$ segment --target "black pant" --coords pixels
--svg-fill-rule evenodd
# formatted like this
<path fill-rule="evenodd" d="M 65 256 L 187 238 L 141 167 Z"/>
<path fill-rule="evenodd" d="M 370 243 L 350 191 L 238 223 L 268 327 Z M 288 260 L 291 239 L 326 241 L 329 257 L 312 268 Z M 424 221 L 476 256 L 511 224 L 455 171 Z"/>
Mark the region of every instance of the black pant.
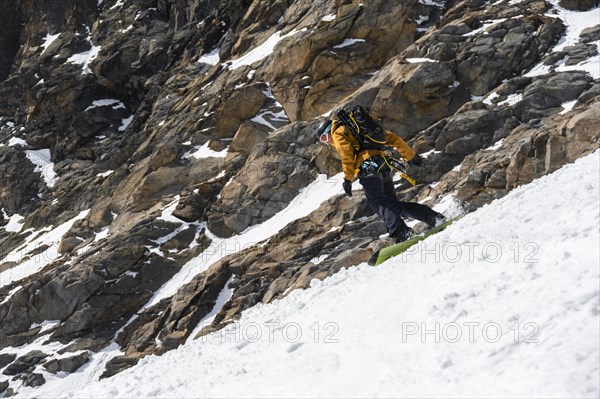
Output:
<path fill-rule="evenodd" d="M 391 237 L 401 237 L 410 229 L 401 218 L 406 217 L 422 221 L 428 224 L 429 228 L 435 226 L 436 221 L 436 217 L 444 217 L 428 206 L 416 203 L 399 201 L 396 194 L 391 174 L 389 169 L 378 172 L 369 174 L 363 177 L 359 176 L 359 182 L 363 186 L 366 197 L 373 211 L 378 214 L 386 226 Z"/>

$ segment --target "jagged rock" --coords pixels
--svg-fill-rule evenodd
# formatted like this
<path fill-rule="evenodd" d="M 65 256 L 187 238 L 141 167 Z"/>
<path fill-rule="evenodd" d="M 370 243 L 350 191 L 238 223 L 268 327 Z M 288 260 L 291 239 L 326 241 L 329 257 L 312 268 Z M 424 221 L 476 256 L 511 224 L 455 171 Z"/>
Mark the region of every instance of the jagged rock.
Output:
<path fill-rule="evenodd" d="M 306 143 L 315 142 L 309 138 L 314 137 L 304 124 L 296 124 L 281 130 L 276 136 L 269 139 L 264 145 L 257 148 L 249 158 L 247 162 L 252 167 L 242 167 L 238 174 L 222 189 L 220 197 L 211 207 L 207 213 L 208 227 L 215 234 L 222 237 L 227 237 L 240 232 L 252 225 L 266 220 L 284 208 L 300 189 L 308 184 L 314 173 L 308 161 L 303 155 L 307 150 Z M 295 137 L 292 141 L 288 137 Z M 295 154 L 296 147 L 299 153 Z"/>
<path fill-rule="evenodd" d="M 79 274 L 64 273 L 57 276 L 40 289 L 38 293 L 30 299 L 32 307 L 36 309 L 39 314 L 44 314 L 51 320 L 64 320 L 73 312 L 78 305 L 83 303 L 98 289 L 104 285 L 104 281 L 101 277 L 94 274 L 92 270 L 85 271 L 83 270 Z"/>
<path fill-rule="evenodd" d="M 589 75 L 583 72 L 574 71 L 571 73 L 554 73 L 540 77 L 536 77 L 530 85 L 526 87 L 523 93 L 523 100 L 518 103 L 514 106 L 515 115 L 521 120 L 528 121 L 546 116 L 561 109 L 560 106 L 565 102 L 576 99 L 587 89 L 591 87 L 592 79 Z"/>
<path fill-rule="evenodd" d="M 326 37 L 319 37 L 320 32 L 310 36 L 309 40 L 317 43 L 306 42 L 312 50 L 337 38 L 330 48 L 321 52 L 314 60 L 308 70 L 308 76 L 313 77 L 311 82 L 301 80 L 297 82 L 298 86 L 310 84 L 304 101 L 301 118 L 306 119 L 322 114 L 333 108 L 371 77 L 368 73 L 381 67 L 389 57 L 398 54 L 412 43 L 415 27 L 410 21 L 413 9 L 404 4 L 378 1 L 373 2 L 373 7 L 366 7 L 362 10 L 356 7 L 350 6 L 341 9 L 344 13 L 331 22 L 332 32 L 325 33 Z M 348 29 L 346 36 L 359 39 L 351 44 L 343 41 L 338 35 Z M 394 36 L 397 40 L 389 41 L 390 35 Z M 352 24 L 345 29 L 344 24 Z M 307 51 L 302 55 L 311 53 Z"/>
<path fill-rule="evenodd" d="M 252 168 L 245 168 L 221 191 L 221 197 L 211 208 L 208 215 L 208 225 L 210 230 L 218 236 L 227 237 L 240 232 L 252 225 L 266 220 L 285 207 L 300 189 L 309 183 L 310 173 L 306 160 L 285 154 L 280 154 L 263 157 L 253 162 Z"/>
<path fill-rule="evenodd" d="M 213 202 L 230 178 L 227 174 L 199 184 L 184 188 L 181 193 L 181 197 L 177 206 L 173 213 L 173 215 L 187 222 L 193 222 L 198 221 L 209 207 L 209 205 Z"/>
<path fill-rule="evenodd" d="M 184 191 L 175 211 L 174 209 L 173 215 L 178 218 L 187 222 L 193 222 L 199 220 L 203 215 L 207 205 L 209 204 L 209 200 L 219 192 L 215 192 L 214 195 L 210 195 L 206 197 L 200 194 L 200 188 L 197 195 L 195 191 Z"/>
<path fill-rule="evenodd" d="M 509 95 L 517 93 L 522 93 L 523 89 L 530 85 L 533 79 L 534 78 L 523 76 L 519 76 L 511 79 L 506 80 L 500 85 L 496 88 L 495 92 L 500 97 L 490 100 L 493 103 L 499 103 L 505 101 Z"/>
<path fill-rule="evenodd" d="M 136 210 L 140 211 L 149 209 L 164 196 L 169 194 L 173 195 L 178 193 L 187 181 L 185 173 L 185 168 L 180 166 L 175 166 L 171 167 L 163 167 L 145 176 L 131 195 L 132 203 Z"/>
<path fill-rule="evenodd" d="M 600 96 L 600 82 L 595 82 L 589 89 L 585 91 L 578 97 L 577 102 L 578 104 L 582 104 L 591 102 L 596 97 Z"/>
<path fill-rule="evenodd" d="M 493 171 L 485 183 L 488 188 L 498 189 L 502 189 L 502 190 L 506 189 L 507 184 L 507 180 L 506 171 L 502 169 L 497 170 Z"/>
<path fill-rule="evenodd" d="M 172 302 L 168 311 L 168 317 L 162 331 L 158 336 L 162 343 L 161 352 L 177 347 L 188 337 L 199 321 L 209 313 L 213 308 L 221 291 L 227 289 L 226 284 L 231 276 L 231 271 L 226 262 L 216 264 L 205 272 L 180 289 L 174 297 Z"/>
<path fill-rule="evenodd" d="M 308 93 L 307 82 L 302 76 L 310 76 L 305 73 L 316 59 L 318 54 L 326 49 L 342 42 L 344 37 L 344 33 L 348 30 L 357 14 L 361 11 L 360 7 L 346 7 L 339 11 L 341 15 L 330 22 L 324 24 L 328 29 L 320 29 L 313 32 L 302 32 L 296 33 L 301 40 L 289 40 L 281 44 L 275 57 L 275 62 L 270 63 L 266 71 L 269 81 L 273 82 L 273 93 L 281 103 L 291 121 L 296 121 L 301 118 L 302 110 L 302 102 Z M 318 14 L 326 15 L 326 10 L 322 9 Z M 296 5 L 296 8 L 307 7 L 308 3 L 304 5 Z M 319 18 L 313 12 L 311 18 Z M 326 85 L 320 89 L 321 94 Z M 317 71 L 320 67 L 315 67 Z"/>
<path fill-rule="evenodd" d="M 201 319 L 212 310 L 219 294 L 225 287 L 225 285 L 231 274 L 227 263 L 217 263 L 209 268 L 205 273 L 200 274 L 189 283 L 180 289 L 159 319 L 151 324 L 161 326 L 158 328 L 132 330 L 133 334 L 128 341 L 128 346 L 125 352 L 130 356 L 138 351 L 143 353 L 153 349 L 160 353 L 177 347 L 186 339 Z M 156 338 L 161 342 L 160 346 L 156 347 Z"/>
<path fill-rule="evenodd" d="M 483 148 L 487 147 L 503 138 L 507 132 L 519 125 L 519 121 L 515 118 L 511 109 L 504 108 L 488 109 L 483 103 L 469 103 L 454 115 L 440 122 L 425 130 L 415 138 L 413 146 L 417 152 L 435 151 L 428 157 L 422 168 L 409 168 L 409 174 L 420 181 L 429 183 L 437 181 L 446 173 L 462 162 L 466 155 Z"/>
<path fill-rule="evenodd" d="M 113 338 L 112 336 L 103 336 L 100 334 L 91 334 L 86 337 L 79 337 L 75 339 L 68 345 L 62 348 L 58 351 L 58 355 L 64 355 L 65 353 L 69 353 L 81 351 L 90 351 L 97 352 L 108 346 L 112 342 Z"/>
<path fill-rule="evenodd" d="M 155 290 L 178 270 L 175 261 L 153 255 L 149 256 L 144 247 L 132 248 L 126 247 L 114 256 L 114 260 L 121 259 L 121 263 L 111 264 L 105 261 L 107 273 L 106 278 L 113 282 L 104 289 L 93 293 L 87 301 L 77 307 L 52 335 L 53 338 L 61 339 L 80 336 L 101 326 L 111 326 L 123 324 L 137 309 L 150 299 L 152 290 Z M 123 255 L 129 257 L 129 259 L 123 259 Z M 107 333 L 110 337 L 113 333 Z"/>
<path fill-rule="evenodd" d="M 593 127 L 593 114 L 598 111 L 599 103 L 597 99 L 582 113 L 559 115 L 539 121 L 540 126 L 532 128 L 522 125 L 512 130 L 497 151 L 480 151 L 467 156 L 458 172 L 447 173 L 433 191 L 425 191 L 420 195 L 434 197 L 439 193 L 454 190 L 458 198 L 469 207 L 479 207 L 505 195 L 513 188 L 530 182 L 534 179 L 559 168 L 566 163 L 592 152 L 600 147 L 600 135 Z"/>
<path fill-rule="evenodd" d="M 39 206 L 39 201 L 38 194 L 43 184 L 40 180 L 40 174 L 34 172 L 34 166 L 27 158 L 24 152 L 19 150 L 14 147 L 0 147 L 0 202 L 3 208 L 7 211 L 21 214 L 30 212 Z"/>
<path fill-rule="evenodd" d="M 591 42 L 600 40 L 600 24 L 598 24 L 598 25 L 584 29 L 582 31 L 580 35 L 580 42 L 585 43 L 589 43 Z"/>
<path fill-rule="evenodd" d="M 314 158 L 314 162 L 320 173 L 324 173 L 329 176 L 339 173 L 339 169 L 341 164 L 341 160 L 339 155 L 333 147 L 329 145 L 321 145 L 317 150 Z"/>
<path fill-rule="evenodd" d="M 108 361 L 104 373 L 100 377 L 100 379 L 107 378 L 112 376 L 122 371 L 132 367 L 138 363 L 140 359 L 139 357 L 125 356 L 117 356 Z"/>
<path fill-rule="evenodd" d="M 189 227 L 181 231 L 174 236 L 168 241 L 161 245 L 161 250 L 172 251 L 180 251 L 189 247 L 192 242 L 196 236 L 196 226 L 189 226 Z"/>
<path fill-rule="evenodd" d="M 22 337 L 34 319 L 39 323 L 38 314 L 51 315 L 54 319 L 65 320 L 52 334 L 53 339 L 63 339 L 93 332 L 98 326 L 111 326 L 122 324 L 144 303 L 151 297 L 151 292 L 159 287 L 178 270 L 175 261 L 149 254 L 144 246 L 136 246 L 125 240 L 123 246 L 109 249 L 95 260 L 84 265 L 74 265 L 68 272 L 61 270 L 53 280 L 42 279 L 29 295 L 23 298 L 22 305 L 18 305 L 19 292 L 11 297 L 7 305 L 9 312 L 3 314 L 3 325 L 11 326 L 11 330 L 5 329 L 2 333 L 15 334 L 13 337 Z M 95 338 L 94 342 L 101 342 L 105 338 L 101 335 Z M 111 338 L 113 333 L 100 329 Z M 97 344 L 93 350 L 100 349 Z"/>
<path fill-rule="evenodd" d="M 17 347 L 31 343 L 36 339 L 38 331 L 34 329 L 34 330 L 23 332 L 19 332 L 31 325 L 27 314 L 23 314 L 17 318 L 17 324 L 11 326 L 15 334 L 11 335 L 7 329 L 0 331 L 0 338 L 2 338 L 2 347 Z M 26 310 L 25 308 L 11 307 L 8 315 L 9 317 L 16 312 L 22 312 Z M 30 323 L 27 326 L 26 323 Z"/>
<path fill-rule="evenodd" d="M 600 0 L 560 0 L 559 3 L 561 6 L 569 10 L 578 11 L 586 11 L 593 8 L 598 6 L 600 4 Z"/>
<path fill-rule="evenodd" d="M 26 370 L 33 369 L 34 366 L 38 364 L 44 359 L 48 356 L 48 355 L 38 350 L 34 350 L 18 358 L 3 371 L 3 374 L 11 376 L 24 372 Z"/>
<path fill-rule="evenodd" d="M 77 237 L 66 237 L 62 239 L 61 240 L 58 247 L 58 251 L 60 254 L 64 254 L 72 252 L 77 246 L 83 242 L 83 240 Z"/>
<path fill-rule="evenodd" d="M 257 145 L 262 143 L 268 138 L 268 133 L 264 131 L 264 127 L 256 123 L 247 120 L 246 122 L 242 123 L 235 135 L 230 146 L 230 151 L 240 152 L 246 154 L 250 154 Z"/>
<path fill-rule="evenodd" d="M 88 216 L 89 224 L 91 228 L 102 228 L 109 225 L 113 221 L 113 217 L 111 212 L 109 208 L 103 204 L 96 208 L 92 208 Z"/>
<path fill-rule="evenodd" d="M 0 394 L 4 393 L 8 388 L 9 386 L 9 382 L 7 381 L 0 381 Z M 7 395 L 8 397 L 8 394 Z"/>
<path fill-rule="evenodd" d="M 573 45 L 564 47 L 562 50 L 551 53 L 544 57 L 544 64 L 550 67 L 550 71 L 555 71 L 557 67 L 563 65 L 568 66 L 577 65 L 598 54 L 598 46 L 594 43 L 589 41 L 597 40 L 600 38 L 599 34 L 600 30 L 588 29 L 587 33 L 582 35 L 580 38 L 580 42 Z"/>
<path fill-rule="evenodd" d="M 406 139 L 412 138 L 416 133 L 442 118 L 451 114 L 455 106 L 453 102 L 454 97 L 459 94 L 454 84 L 455 78 L 452 70 L 447 64 L 435 62 L 427 62 L 412 64 L 406 63 L 402 57 L 396 57 L 383 68 L 380 72 L 361 87 L 353 101 L 366 106 L 371 106 L 372 111 L 377 117 L 382 119 L 382 124 L 388 129 Z"/>
<path fill-rule="evenodd" d="M 217 112 L 214 138 L 229 138 L 233 137 L 243 121 L 247 120 L 255 116 L 262 106 L 266 98 L 262 88 L 256 85 L 249 85 L 234 91 L 220 107 Z"/>
<path fill-rule="evenodd" d="M 305 289 L 309 287 L 312 280 L 317 279 L 321 280 L 327 277 L 329 273 L 327 270 L 323 270 L 316 265 L 309 264 L 304 266 L 300 269 L 294 282 L 291 286 L 294 289 Z M 264 300 L 268 300 L 271 301 L 276 298 L 273 294 L 270 298 L 265 296 Z M 279 294 L 279 292 L 276 293 Z"/>
<path fill-rule="evenodd" d="M 46 383 L 46 381 L 42 374 L 36 373 L 32 373 L 27 375 L 23 378 L 23 385 L 27 387 L 38 387 Z"/>
<path fill-rule="evenodd" d="M 182 189 L 191 183 L 199 183 L 203 181 L 208 181 L 217 176 L 224 163 L 221 158 L 203 158 L 196 161 L 192 156 L 191 161 L 182 161 L 172 162 L 153 171 L 151 165 L 143 164 L 123 181 L 116 189 L 111 202 L 111 209 L 118 211 L 122 209 L 137 212 L 143 212 L 150 209 L 166 196 L 179 194 Z"/>
<path fill-rule="evenodd" d="M 440 134 L 435 142 L 435 149 L 451 155 L 457 155 L 464 156 L 484 147 L 502 138 L 503 134 L 512 127 L 518 125 L 518 121 L 512 117 L 512 113 L 508 110 L 492 112 L 485 110 L 473 110 L 458 114 L 450 119 Z"/>
<path fill-rule="evenodd" d="M 82 366 L 88 362 L 90 357 L 88 352 L 84 352 L 80 354 L 75 356 L 57 359 L 53 359 L 45 363 L 43 366 L 47 371 L 54 374 L 61 371 L 72 373 L 78 370 Z"/>
<path fill-rule="evenodd" d="M 600 101 L 598 100 L 584 111 L 575 115 L 567 121 L 564 127 L 566 150 L 566 160 L 575 160 L 590 153 L 600 145 L 599 141 L 600 135 L 597 128 L 597 117 L 600 110 Z M 553 167 L 561 166 L 565 158 L 556 160 L 560 162 Z"/>
<path fill-rule="evenodd" d="M 9 74 L 13 61 L 19 49 L 19 37 L 23 28 L 22 23 L 22 16 L 21 9 L 17 3 L 7 0 L 3 0 L 0 4 L 0 8 L 3 12 L 0 18 L 0 25 L 2 28 L 0 31 L 0 81 L 5 80 Z"/>
<path fill-rule="evenodd" d="M 94 148 L 90 148 L 89 144 L 96 142 L 99 137 L 112 135 L 118 133 L 123 120 L 130 116 L 131 112 L 121 105 L 115 106 L 95 106 L 91 100 L 90 103 L 81 113 L 76 113 L 68 129 L 65 133 L 65 137 L 55 146 L 54 151 L 62 157 L 73 157 L 83 160 L 95 160 L 98 156 L 97 152 Z M 83 98 L 81 102 L 86 102 Z"/>
<path fill-rule="evenodd" d="M 457 63 L 458 81 L 470 88 L 472 95 L 483 95 L 501 82 L 504 78 L 512 76 L 534 65 L 536 57 L 534 55 L 544 51 L 554 42 L 562 30 L 560 24 L 540 18 L 527 17 L 529 18 L 513 18 L 494 25 L 491 29 L 488 36 L 469 42 L 457 55 Z M 502 57 L 497 57 L 497 54 L 511 54 L 510 58 Z M 537 31 L 537 36 L 532 34 Z"/>
<path fill-rule="evenodd" d="M 341 255 L 333 262 L 328 271 L 328 275 L 330 276 L 336 273 L 343 268 L 348 268 L 367 261 L 373 255 L 373 251 L 365 247 L 371 243 L 372 239 L 362 239 L 351 243 L 355 248 L 350 249 Z"/>
<path fill-rule="evenodd" d="M 572 46 L 565 47 L 564 52 L 567 57 L 569 58 L 565 61 L 565 65 L 569 66 L 572 65 L 576 65 L 598 54 L 598 47 L 594 44 L 590 44 L 580 43 Z"/>
<path fill-rule="evenodd" d="M 0 369 L 3 368 L 15 360 L 16 356 L 16 354 L 13 354 L 8 353 L 4 354 L 0 354 Z"/>
<path fill-rule="evenodd" d="M 484 16 L 479 17 L 475 14 L 465 16 L 421 38 L 405 52 L 405 57 L 427 57 L 435 60 L 456 62 L 456 80 L 473 95 L 483 95 L 496 86 L 504 79 L 513 77 L 536 63 L 536 59 L 547 50 L 558 38 L 564 28 L 557 20 L 531 16 L 511 18 L 493 25 L 484 32 L 476 31 L 483 26 Z M 512 54 L 508 58 L 498 54 Z M 488 19 L 494 19 L 489 14 Z"/>
<path fill-rule="evenodd" d="M 163 166 L 168 164 L 173 161 L 177 159 L 180 152 L 180 145 L 168 145 L 160 147 L 156 153 L 151 157 L 150 162 L 154 170 L 156 170 Z"/>
<path fill-rule="evenodd" d="M 464 35 L 472 31 L 470 26 L 465 23 L 457 22 L 443 26 L 438 30 L 429 33 L 424 36 L 415 42 L 405 53 L 407 57 L 418 57 L 427 54 L 429 58 L 443 62 L 451 60 L 455 58 L 462 42 L 466 40 Z"/>

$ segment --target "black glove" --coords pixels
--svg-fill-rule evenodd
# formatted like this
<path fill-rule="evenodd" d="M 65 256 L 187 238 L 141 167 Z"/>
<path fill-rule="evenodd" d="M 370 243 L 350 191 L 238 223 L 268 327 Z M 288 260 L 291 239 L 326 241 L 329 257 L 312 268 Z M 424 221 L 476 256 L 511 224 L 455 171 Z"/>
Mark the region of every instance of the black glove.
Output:
<path fill-rule="evenodd" d="M 344 179 L 344 181 L 342 185 L 345 192 L 347 196 L 351 197 L 352 195 L 352 183 L 350 180 Z"/>
<path fill-rule="evenodd" d="M 420 167 L 423 163 L 422 159 L 418 154 L 414 154 L 416 155 L 409 161 L 408 160 L 409 165 Z"/>

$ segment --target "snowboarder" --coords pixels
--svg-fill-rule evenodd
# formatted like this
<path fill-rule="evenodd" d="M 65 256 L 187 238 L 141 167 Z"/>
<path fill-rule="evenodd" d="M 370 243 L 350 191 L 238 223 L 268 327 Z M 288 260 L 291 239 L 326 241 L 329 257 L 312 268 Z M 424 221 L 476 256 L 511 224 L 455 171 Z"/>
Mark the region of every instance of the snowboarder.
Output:
<path fill-rule="evenodd" d="M 402 218 L 411 218 L 425 222 L 431 228 L 444 221 L 444 216 L 425 205 L 416 203 L 399 201 L 395 191 L 389 159 L 384 151 L 385 147 L 395 147 L 409 164 L 418 167 L 422 165 L 422 158 L 411 149 L 406 142 L 392 132 L 383 130 L 364 108 L 357 106 L 350 111 L 342 110 L 338 112 L 333 120 L 326 120 L 319 126 L 320 141 L 327 143 L 331 143 L 340 155 L 344 175 L 343 188 L 347 196 L 352 196 L 352 180 L 357 176 L 370 206 L 385 224 L 389 234 L 396 242 L 401 242 L 411 237 L 415 234 L 413 230 L 407 226 Z M 349 126 L 352 122 L 356 126 Z"/>

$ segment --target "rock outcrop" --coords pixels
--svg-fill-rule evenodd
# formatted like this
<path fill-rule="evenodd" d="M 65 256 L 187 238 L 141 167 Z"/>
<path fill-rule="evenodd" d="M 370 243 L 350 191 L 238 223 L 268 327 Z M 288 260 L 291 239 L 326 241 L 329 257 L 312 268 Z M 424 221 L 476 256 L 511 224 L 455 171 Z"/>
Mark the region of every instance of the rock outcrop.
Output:
<path fill-rule="evenodd" d="M 107 362 L 104 378 L 130 367 L 149 354 L 162 354 L 188 341 L 224 327 L 251 306 L 272 301 L 368 259 L 373 250 L 386 243 L 385 229 L 361 195 L 301 198 L 307 186 L 316 181 L 339 186 L 341 181 L 325 180 L 341 171 L 335 150 L 315 140 L 315 130 L 322 118 L 343 105 L 358 103 L 370 108 L 386 128 L 396 132 L 425 157 L 424 167 L 407 169 L 419 184 L 397 183 L 399 197 L 431 204 L 452 195 L 467 211 L 481 206 L 600 147 L 597 122 L 600 111 L 600 80 L 585 66 L 598 58 L 599 25 L 586 27 L 577 41 L 553 51 L 568 29 L 547 1 L 403 1 L 188 1 L 57 0 L 50 2 L 0 0 L 0 285 L 0 371 L 11 380 L 0 382 L 0 393 L 44 384 L 49 373 L 73 372 L 94 359 L 94 353 L 117 344 L 121 353 Z M 298 197 L 315 205 L 315 210 L 294 218 L 268 236 L 251 237 L 253 227 L 276 218 Z M 13 349 L 37 341 L 51 343 L 54 349 L 17 356 Z M 562 6 L 574 12 L 599 6 L 597 1 L 560 1 Z"/>

